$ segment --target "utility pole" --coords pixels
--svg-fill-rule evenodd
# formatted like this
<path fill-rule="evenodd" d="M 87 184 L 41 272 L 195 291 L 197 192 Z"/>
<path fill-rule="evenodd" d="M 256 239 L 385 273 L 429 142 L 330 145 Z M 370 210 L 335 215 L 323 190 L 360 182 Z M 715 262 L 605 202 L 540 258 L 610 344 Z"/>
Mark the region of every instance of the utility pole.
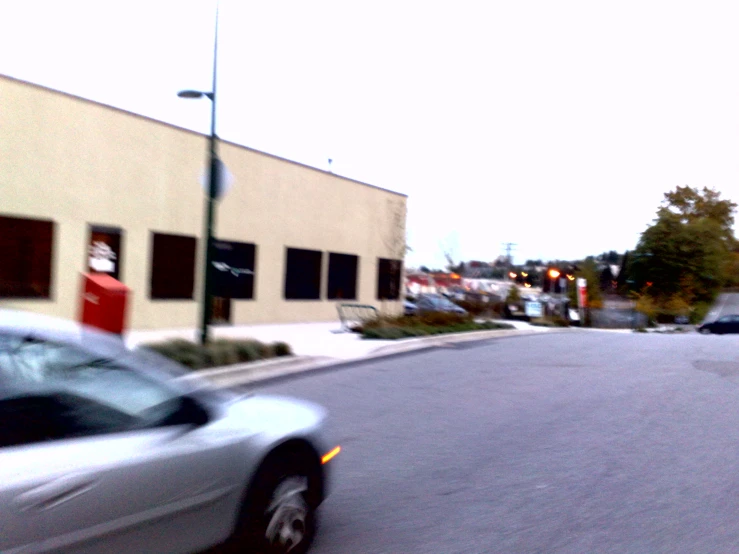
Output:
<path fill-rule="evenodd" d="M 506 242 L 501 244 L 505 250 L 506 254 L 506 272 L 509 273 L 512 265 L 512 252 L 515 248 L 517 246 L 516 243 Z"/>

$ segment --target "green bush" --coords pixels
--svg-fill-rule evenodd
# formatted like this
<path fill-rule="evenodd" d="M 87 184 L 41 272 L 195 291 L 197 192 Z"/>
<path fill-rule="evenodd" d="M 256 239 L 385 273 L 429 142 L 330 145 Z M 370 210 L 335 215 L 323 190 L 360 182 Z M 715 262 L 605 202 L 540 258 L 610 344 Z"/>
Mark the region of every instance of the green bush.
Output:
<path fill-rule="evenodd" d="M 569 327 L 569 321 L 564 317 L 560 315 L 556 315 L 552 317 L 552 321 L 555 327 Z"/>
<path fill-rule="evenodd" d="M 264 355 L 268 353 L 264 347 L 265 345 L 257 341 L 251 340 L 241 340 L 233 342 L 239 361 L 242 362 L 248 362 L 258 360 L 269 356 Z"/>
<path fill-rule="evenodd" d="M 180 364 L 193 369 L 199 369 L 206 366 L 206 361 L 200 346 L 192 342 L 182 339 L 174 339 L 167 342 L 147 345 L 148 348 Z"/>
<path fill-rule="evenodd" d="M 165 342 L 146 345 L 147 348 L 191 369 L 200 369 L 231 365 L 243 362 L 250 362 L 280 356 L 287 356 L 293 353 L 288 343 L 280 342 L 268 344 L 253 340 L 239 340 L 219 339 L 203 346 L 203 345 L 182 339 L 174 339 Z"/>
<path fill-rule="evenodd" d="M 278 357 L 287 356 L 292 355 L 292 350 L 289 344 L 282 342 L 276 342 L 273 346 L 274 355 Z"/>
<path fill-rule="evenodd" d="M 206 361 L 206 366 L 213 367 L 236 364 L 240 361 L 235 344 L 224 340 L 218 340 L 201 347 Z"/>
<path fill-rule="evenodd" d="M 509 324 L 489 321 L 478 323 L 469 318 L 462 320 L 450 325 L 432 325 L 424 323 L 419 319 L 411 320 L 407 318 L 392 325 L 385 322 L 385 326 L 376 326 L 364 327 L 363 337 L 367 339 L 393 340 L 442 334 L 482 330 L 505 329 L 511 329 L 515 327 Z"/>
<path fill-rule="evenodd" d="M 535 319 L 530 321 L 530 324 L 534 326 L 547 327 L 554 327 L 556 326 L 554 322 L 546 319 Z"/>

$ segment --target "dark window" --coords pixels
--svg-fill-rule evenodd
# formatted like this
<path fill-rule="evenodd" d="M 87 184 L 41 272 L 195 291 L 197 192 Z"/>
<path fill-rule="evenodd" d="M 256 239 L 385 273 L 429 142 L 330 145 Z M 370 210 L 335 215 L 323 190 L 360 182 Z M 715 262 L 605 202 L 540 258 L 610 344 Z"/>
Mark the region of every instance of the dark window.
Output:
<path fill-rule="evenodd" d="M 194 284 L 196 245 L 197 241 L 194 237 L 153 233 L 152 242 L 150 297 L 154 299 L 192 299 L 194 294 Z"/>
<path fill-rule="evenodd" d="M 121 260 L 122 233 L 119 228 L 95 226 L 91 226 L 87 257 L 88 271 L 95 273 L 104 273 L 110 275 L 116 279 L 120 279 Z"/>
<path fill-rule="evenodd" d="M 358 260 L 358 256 L 345 254 L 329 253 L 328 286 L 327 295 L 328 299 L 343 299 L 352 300 L 356 299 L 356 291 Z"/>
<path fill-rule="evenodd" d="M 49 221 L 0 216 L 0 298 L 50 298 L 51 285 L 53 231 L 54 223 Z"/>
<path fill-rule="evenodd" d="M 321 267 L 322 263 L 322 252 L 295 248 L 286 248 L 286 265 L 284 295 L 286 299 L 292 299 L 315 300 L 320 299 Z"/>
<path fill-rule="evenodd" d="M 213 244 L 212 277 L 212 292 L 215 297 L 239 299 L 254 299 L 254 292 L 255 260 L 256 248 L 255 244 L 219 240 L 215 240 Z"/>
<path fill-rule="evenodd" d="M 402 262 L 399 260 L 386 259 L 380 258 L 378 265 L 378 275 L 377 298 L 380 300 L 397 300 L 400 296 L 400 280 L 402 268 Z"/>

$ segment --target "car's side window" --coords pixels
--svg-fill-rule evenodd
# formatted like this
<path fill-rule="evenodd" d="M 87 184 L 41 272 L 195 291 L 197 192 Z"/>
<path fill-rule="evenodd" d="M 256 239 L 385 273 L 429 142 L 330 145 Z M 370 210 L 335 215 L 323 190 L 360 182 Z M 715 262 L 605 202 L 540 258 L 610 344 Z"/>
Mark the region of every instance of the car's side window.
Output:
<path fill-rule="evenodd" d="M 179 407 L 179 397 L 163 385 L 110 359 L 101 358 L 73 345 L 0 335 L 0 447 L 44 441 L 125 431 L 156 424 L 164 420 Z"/>

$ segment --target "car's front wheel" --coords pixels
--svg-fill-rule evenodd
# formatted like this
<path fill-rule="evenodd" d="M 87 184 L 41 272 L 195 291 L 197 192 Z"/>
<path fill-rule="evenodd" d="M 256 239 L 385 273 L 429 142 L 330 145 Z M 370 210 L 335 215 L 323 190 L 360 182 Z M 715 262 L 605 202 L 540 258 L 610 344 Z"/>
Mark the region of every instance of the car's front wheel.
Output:
<path fill-rule="evenodd" d="M 711 330 L 708 328 L 700 328 L 699 331 L 701 334 L 708 335 L 706 334 L 711 334 Z"/>
<path fill-rule="evenodd" d="M 252 552 L 262 554 L 303 554 L 307 552 L 313 540 L 316 528 L 316 514 L 315 491 L 310 489 L 316 485 L 307 467 L 295 460 L 276 461 L 261 469 L 253 484 L 250 499 L 243 515 L 242 524 L 237 540 L 241 552 Z"/>

